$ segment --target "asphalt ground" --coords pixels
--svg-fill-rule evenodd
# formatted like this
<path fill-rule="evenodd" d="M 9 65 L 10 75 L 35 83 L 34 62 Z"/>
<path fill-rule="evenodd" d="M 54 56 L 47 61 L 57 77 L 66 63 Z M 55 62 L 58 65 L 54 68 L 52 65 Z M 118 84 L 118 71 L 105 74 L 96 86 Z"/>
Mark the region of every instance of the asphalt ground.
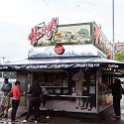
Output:
<path fill-rule="evenodd" d="M 49 118 L 44 117 L 46 116 L 42 116 L 41 121 L 37 123 L 44 124 L 101 124 L 99 123 L 106 124 L 124 124 L 124 116 L 123 114 L 120 120 L 116 120 L 112 118 L 110 118 L 106 120 L 92 121 L 92 123 L 89 119 L 90 122 L 87 121 L 89 120 L 85 121 L 84 121 L 80 119 L 81 120 L 77 119 L 62 117 L 52 116 Z M 11 124 L 10 119 L 0 119 L 0 123 L 3 124 L 1 123 L 7 124 Z M 14 124 L 24 124 L 20 122 L 25 119 L 25 116 L 20 117 L 22 118 L 16 119 L 19 121 Z M 34 124 L 34 122 L 33 120 L 32 122 L 30 117 L 28 124 Z"/>
<path fill-rule="evenodd" d="M 59 114 L 59 116 L 55 115 L 57 116 L 53 115 L 55 116 L 49 115 L 51 116 L 41 115 L 40 122 L 37 123 L 40 124 L 38 123 L 43 124 L 101 124 L 99 123 L 104 124 L 124 124 L 124 108 L 121 108 L 122 115 L 121 116 L 120 120 L 114 120 L 116 119 L 112 117 L 101 120 L 89 120 L 91 119 L 87 120 L 89 119 L 85 120 L 72 118 L 62 116 L 62 118 Z M 20 107 L 18 112 L 17 117 L 18 122 L 15 123 L 16 124 L 25 124 L 20 121 L 24 120 L 26 117 L 26 113 L 24 114 L 21 113 L 25 111 L 24 110 L 26 111 L 25 107 Z M 11 112 L 8 118 L 9 119 L 1 118 L 0 119 L 0 124 L 15 124 L 13 123 L 11 123 L 10 120 Z M 28 124 L 34 124 L 34 121 L 32 119 L 32 115 L 29 119 L 29 120 Z"/>
<path fill-rule="evenodd" d="M 49 118 L 45 118 L 48 116 L 42 115 L 41 114 L 41 118 L 39 123 L 42 124 L 101 124 L 99 123 L 104 124 L 124 124 L 124 95 L 123 98 L 121 101 L 121 112 L 122 114 L 120 119 L 119 120 L 115 120 L 115 118 L 111 117 L 106 119 L 100 120 L 89 120 L 91 119 L 87 120 L 89 119 L 85 120 L 72 118 L 61 116 L 63 117 L 59 116 L 54 116 L 56 115 L 52 116 L 50 114 Z M 28 108 L 24 106 L 20 106 L 18 109 L 17 116 L 17 120 L 19 121 L 14 124 L 24 124 L 21 121 L 25 119 L 26 116 L 27 115 L 22 113 L 26 113 L 27 109 Z M 8 119 L 2 118 L 0 118 L 0 124 L 13 124 L 10 122 L 11 110 L 10 110 Z M 28 124 L 34 124 L 34 121 L 32 121 L 32 115 L 29 119 L 29 120 Z"/>

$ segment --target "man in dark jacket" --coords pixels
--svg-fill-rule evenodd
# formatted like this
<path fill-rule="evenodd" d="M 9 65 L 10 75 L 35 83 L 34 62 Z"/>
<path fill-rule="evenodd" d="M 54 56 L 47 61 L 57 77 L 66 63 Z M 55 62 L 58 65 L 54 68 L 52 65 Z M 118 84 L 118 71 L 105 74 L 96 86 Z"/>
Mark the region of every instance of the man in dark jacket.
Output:
<path fill-rule="evenodd" d="M 113 106 L 115 114 L 115 118 L 118 119 L 120 119 L 121 114 L 120 105 L 120 101 L 122 97 L 122 88 L 120 79 L 118 79 L 116 78 L 114 82 L 111 86 L 113 98 Z"/>
<path fill-rule="evenodd" d="M 30 97 L 28 112 L 25 120 L 22 121 L 22 123 L 27 123 L 28 119 L 32 113 L 33 111 L 34 115 L 34 122 L 37 122 L 39 117 L 39 109 L 41 102 L 41 97 L 40 99 L 42 91 L 40 85 L 36 82 L 35 82 L 30 89 L 29 94 L 31 94 L 31 99 Z"/>

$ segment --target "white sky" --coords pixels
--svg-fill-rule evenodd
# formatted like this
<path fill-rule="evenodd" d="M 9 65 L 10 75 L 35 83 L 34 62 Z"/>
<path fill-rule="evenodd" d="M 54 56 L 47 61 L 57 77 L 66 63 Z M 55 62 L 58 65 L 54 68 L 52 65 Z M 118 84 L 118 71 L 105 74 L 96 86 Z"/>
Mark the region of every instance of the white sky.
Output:
<path fill-rule="evenodd" d="M 7 62 L 8 59 L 9 61 L 18 60 L 26 58 L 29 50 L 32 46 L 31 46 L 29 41 L 28 40 L 28 36 L 30 32 L 32 27 L 42 22 L 48 23 L 51 19 L 53 17 L 59 17 L 59 24 L 79 23 L 96 21 L 95 22 L 99 25 L 99 23 L 102 27 L 102 30 L 109 40 L 112 41 L 112 0 L 0 0 L 0 61 L 4 56 Z M 124 40 L 123 30 L 124 26 L 124 0 L 115 0 L 115 4 L 114 8 L 115 12 L 115 42 L 119 41 L 123 42 Z"/>

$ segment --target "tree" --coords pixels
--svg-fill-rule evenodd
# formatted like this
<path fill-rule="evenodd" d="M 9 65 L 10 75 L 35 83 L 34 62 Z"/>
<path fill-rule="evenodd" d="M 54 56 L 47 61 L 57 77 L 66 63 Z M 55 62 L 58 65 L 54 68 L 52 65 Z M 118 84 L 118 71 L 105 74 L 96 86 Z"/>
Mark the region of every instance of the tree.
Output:
<path fill-rule="evenodd" d="M 124 51 L 116 51 L 115 54 L 115 60 L 124 62 Z"/>

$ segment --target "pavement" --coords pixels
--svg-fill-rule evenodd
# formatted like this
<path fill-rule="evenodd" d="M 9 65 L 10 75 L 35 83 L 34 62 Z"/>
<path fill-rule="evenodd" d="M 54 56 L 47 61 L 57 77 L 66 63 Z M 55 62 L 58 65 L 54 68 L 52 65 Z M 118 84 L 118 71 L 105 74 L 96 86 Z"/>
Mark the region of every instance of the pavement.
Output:
<path fill-rule="evenodd" d="M 124 124 L 124 115 L 123 115 L 120 120 L 109 119 L 107 120 L 95 121 L 91 122 L 89 119 L 89 121 L 85 121 L 77 119 L 62 117 L 52 116 L 49 118 L 45 118 L 45 117 L 44 115 L 43 120 L 40 120 L 42 121 L 38 123 L 43 124 L 101 124 L 99 123 L 104 124 Z M 10 124 L 12 123 L 8 120 L 10 119 L 2 119 L 1 121 L 0 119 L 0 123 L 9 124 Z M 22 118 L 16 119 L 19 121 L 17 122 L 15 123 L 17 124 L 23 124 L 21 122 L 24 118 L 25 120 L 25 116 L 20 117 Z M 28 124 L 34 124 L 34 122 L 29 121 Z"/>
<path fill-rule="evenodd" d="M 97 124 L 101 124 L 99 123 L 106 124 L 124 124 L 124 97 L 121 101 L 121 112 L 122 114 L 120 120 L 116 120 L 112 117 L 106 119 L 100 120 L 93 120 L 95 121 L 89 120 L 85 120 L 72 118 L 61 116 L 63 117 L 57 116 L 51 116 L 41 115 L 41 120 L 40 124 L 94 124 L 92 123 Z M 17 113 L 17 117 L 16 117 L 18 121 L 18 122 L 15 123 L 17 124 L 22 124 L 21 121 L 25 119 L 27 110 L 27 107 L 25 106 L 20 106 L 18 109 Z M 5 124 L 11 124 L 10 122 L 11 112 L 11 108 L 9 111 L 9 115 L 8 119 L 0 118 L 0 124 L 4 123 Z M 32 116 L 31 118 L 30 116 L 28 124 L 34 124 L 33 120 L 32 122 L 31 120 Z"/>
<path fill-rule="evenodd" d="M 85 121 L 81 119 L 77 119 L 66 117 L 62 116 L 64 117 L 57 116 L 53 115 L 55 116 L 48 116 L 50 117 L 43 115 L 41 115 L 41 122 L 38 123 L 43 124 L 101 124 L 99 123 L 106 124 L 124 124 L 124 108 L 122 105 L 121 112 L 122 110 L 122 115 L 120 119 L 121 120 L 115 120 L 115 119 L 111 117 L 112 118 L 108 118 L 104 120 L 101 120 L 97 121 L 99 120 L 94 121 L 88 120 L 86 121 L 85 119 Z M 27 107 L 24 106 L 20 106 L 17 113 L 17 118 L 18 122 L 15 123 L 18 124 L 22 124 L 22 122 L 21 121 L 25 119 L 26 115 Z M 11 114 L 11 110 L 10 108 L 9 115 L 8 119 L 1 118 L 0 120 L 0 124 L 4 123 L 5 124 L 11 124 L 10 119 Z M 32 116 L 31 118 L 30 116 L 28 124 L 33 124 L 35 123 L 31 120 Z"/>

